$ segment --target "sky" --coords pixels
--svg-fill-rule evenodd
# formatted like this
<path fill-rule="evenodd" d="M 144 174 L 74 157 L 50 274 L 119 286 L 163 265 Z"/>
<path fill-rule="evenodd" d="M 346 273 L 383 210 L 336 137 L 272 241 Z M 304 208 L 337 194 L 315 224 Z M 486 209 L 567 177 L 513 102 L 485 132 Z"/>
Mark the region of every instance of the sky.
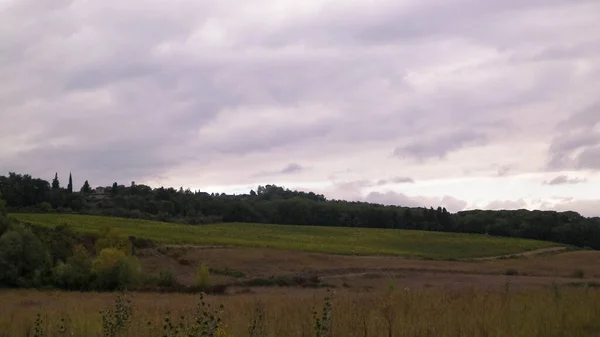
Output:
<path fill-rule="evenodd" d="M 76 187 L 87 179 L 92 186 L 106 186 L 115 182 L 181 187 L 211 192 L 246 193 L 259 185 L 275 184 L 298 190 L 311 190 L 331 198 L 410 206 L 444 206 L 451 212 L 469 209 L 516 209 L 573 210 L 587 216 L 600 216 L 600 2 L 596 0 L 371 0 L 252 0 L 127 0 L 0 0 L 0 174 L 24 173 L 50 180 L 56 171 L 64 182 L 72 171 Z"/>

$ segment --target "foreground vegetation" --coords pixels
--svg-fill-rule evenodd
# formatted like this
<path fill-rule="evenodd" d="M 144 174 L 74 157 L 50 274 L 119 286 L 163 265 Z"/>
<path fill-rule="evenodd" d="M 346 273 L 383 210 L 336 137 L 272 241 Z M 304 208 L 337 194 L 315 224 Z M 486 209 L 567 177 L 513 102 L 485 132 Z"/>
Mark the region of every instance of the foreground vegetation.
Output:
<path fill-rule="evenodd" d="M 376 255 L 396 255 L 414 257 L 444 259 L 471 258 L 519 253 L 524 251 L 550 247 L 552 243 L 531 240 L 451 233 L 442 233 L 419 231 L 304 226 L 233 223 L 193 226 L 133 219 L 63 214 L 11 214 L 15 219 L 38 226 L 52 228 L 62 225 L 67 225 L 75 231 L 86 233 L 97 234 L 105 228 L 110 227 L 123 237 L 132 236 L 152 240 L 159 243 L 180 244 L 209 244 L 266 247 L 291 250 L 341 254 Z"/>
<path fill-rule="evenodd" d="M 70 178 L 66 188 L 62 188 L 57 174 L 51 182 L 26 175 L 10 173 L 0 177 L 0 194 L 4 195 L 9 210 L 14 213 L 49 212 L 90 214 L 163 221 L 194 225 L 200 224 L 226 222 L 272 223 L 313 226 L 410 229 L 445 232 L 475 233 L 549 241 L 596 249 L 600 249 L 600 218 L 585 218 L 575 212 L 533 211 L 524 210 L 506 211 L 468 211 L 452 214 L 442 207 L 433 204 L 428 208 L 417 208 L 393 206 L 338 200 L 328 200 L 324 196 L 310 192 L 293 191 L 274 185 L 259 186 L 256 191 L 239 195 L 213 194 L 197 191 L 169 188 L 154 188 L 133 183 L 127 186 L 115 183 L 111 186 L 92 188 L 87 181 L 78 192 Z"/>
<path fill-rule="evenodd" d="M 495 337 L 569 337 L 597 336 L 600 332 L 600 290 L 588 288 L 553 288 L 524 292 L 512 290 L 508 284 L 505 290 L 483 291 L 465 290 L 461 291 L 392 289 L 384 292 L 360 293 L 338 290 L 331 299 L 326 299 L 324 291 L 307 291 L 219 296 L 208 298 L 203 306 L 198 295 L 136 293 L 129 297 L 131 301 L 121 298 L 115 307 L 116 294 L 73 293 L 24 291 L 4 291 L 0 293 L 3 304 L 0 308 L 0 336 L 34 336 L 35 331 L 43 330 L 43 336 L 176 336 L 176 330 L 186 332 L 185 336 L 248 336 L 252 337 L 281 336 L 328 336 L 351 337 L 380 336 Z M 40 316 L 36 327 L 36 316 L 39 312 Z"/>

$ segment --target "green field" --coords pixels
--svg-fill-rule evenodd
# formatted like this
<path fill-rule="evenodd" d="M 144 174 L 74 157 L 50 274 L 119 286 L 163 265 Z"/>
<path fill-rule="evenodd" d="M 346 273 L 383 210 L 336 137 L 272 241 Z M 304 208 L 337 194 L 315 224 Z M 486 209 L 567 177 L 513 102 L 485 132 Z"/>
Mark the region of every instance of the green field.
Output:
<path fill-rule="evenodd" d="M 479 235 L 388 229 L 373 229 L 260 224 L 238 223 L 230 223 L 196 226 L 130 219 L 95 216 L 56 214 L 11 214 L 10 216 L 30 224 L 48 227 L 67 224 L 75 231 L 87 233 L 97 233 L 106 226 L 112 227 L 122 235 L 130 235 L 153 240 L 159 243 L 173 244 L 225 245 L 240 246 L 263 247 L 291 250 L 338 254 L 371 255 L 391 255 L 413 257 L 443 259 L 471 258 L 512 254 L 558 245 L 553 243 L 522 239 L 494 237 Z"/>

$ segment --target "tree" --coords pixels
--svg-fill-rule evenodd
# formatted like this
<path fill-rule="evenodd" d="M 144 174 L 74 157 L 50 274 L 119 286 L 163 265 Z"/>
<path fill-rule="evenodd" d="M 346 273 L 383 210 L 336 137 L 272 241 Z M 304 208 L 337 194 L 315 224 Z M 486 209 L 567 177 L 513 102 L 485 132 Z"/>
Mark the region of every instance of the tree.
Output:
<path fill-rule="evenodd" d="M 118 190 L 118 186 L 117 182 L 114 182 L 112 186 L 112 190 L 111 191 L 113 195 L 116 195 Z"/>
<path fill-rule="evenodd" d="M 63 288 L 71 290 L 84 290 L 88 287 L 91 276 L 91 269 L 92 259 L 87 249 L 81 245 L 75 245 L 72 256 L 68 258 L 66 263 L 59 261 L 56 266 L 52 271 L 56 285 Z"/>
<path fill-rule="evenodd" d="M 55 173 L 55 176 L 52 182 L 52 189 L 58 189 L 60 188 L 60 184 L 59 182 L 57 173 Z"/>
<path fill-rule="evenodd" d="M 85 194 L 90 193 L 91 193 L 91 188 L 89 183 L 88 180 L 86 180 L 83 185 L 80 191 Z"/>
<path fill-rule="evenodd" d="M 0 239 L 0 284 L 19 287 L 26 286 L 39 285 L 46 271 L 48 271 L 51 264 L 50 256 L 41 242 L 29 229 L 18 227 L 4 233 Z"/>
<path fill-rule="evenodd" d="M 127 256 L 122 250 L 111 248 L 104 248 L 92 263 L 92 271 L 96 278 L 96 286 L 101 289 L 111 290 L 118 288 L 125 288 L 137 284 L 141 273 L 141 268 L 139 262 L 135 257 Z"/>
<path fill-rule="evenodd" d="M 73 191 L 73 186 L 72 175 L 70 172 L 69 176 L 69 180 L 67 188 L 67 192 L 70 193 L 74 192 Z"/>
<path fill-rule="evenodd" d="M 2 198 L 2 194 L 0 194 L 0 217 L 6 216 L 6 203 Z"/>

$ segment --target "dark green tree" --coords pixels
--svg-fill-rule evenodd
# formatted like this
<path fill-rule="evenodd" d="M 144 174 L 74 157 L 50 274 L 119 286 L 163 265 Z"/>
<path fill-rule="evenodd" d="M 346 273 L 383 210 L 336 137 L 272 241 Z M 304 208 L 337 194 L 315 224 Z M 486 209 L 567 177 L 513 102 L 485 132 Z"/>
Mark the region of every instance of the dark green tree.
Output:
<path fill-rule="evenodd" d="M 88 180 L 86 180 L 83 185 L 80 191 L 83 193 L 89 193 L 91 192 L 91 188 L 89 183 Z"/>
<path fill-rule="evenodd" d="M 72 193 L 73 191 L 73 186 L 72 175 L 70 172 L 68 185 L 67 187 L 67 191 L 68 193 Z"/>
<path fill-rule="evenodd" d="M 118 186 L 117 182 L 114 182 L 112 186 L 111 194 L 112 193 L 114 195 L 116 195 L 117 194 Z"/>
<path fill-rule="evenodd" d="M 52 189 L 58 189 L 60 188 L 60 184 L 59 182 L 57 173 L 55 173 L 55 176 L 52 182 Z"/>

